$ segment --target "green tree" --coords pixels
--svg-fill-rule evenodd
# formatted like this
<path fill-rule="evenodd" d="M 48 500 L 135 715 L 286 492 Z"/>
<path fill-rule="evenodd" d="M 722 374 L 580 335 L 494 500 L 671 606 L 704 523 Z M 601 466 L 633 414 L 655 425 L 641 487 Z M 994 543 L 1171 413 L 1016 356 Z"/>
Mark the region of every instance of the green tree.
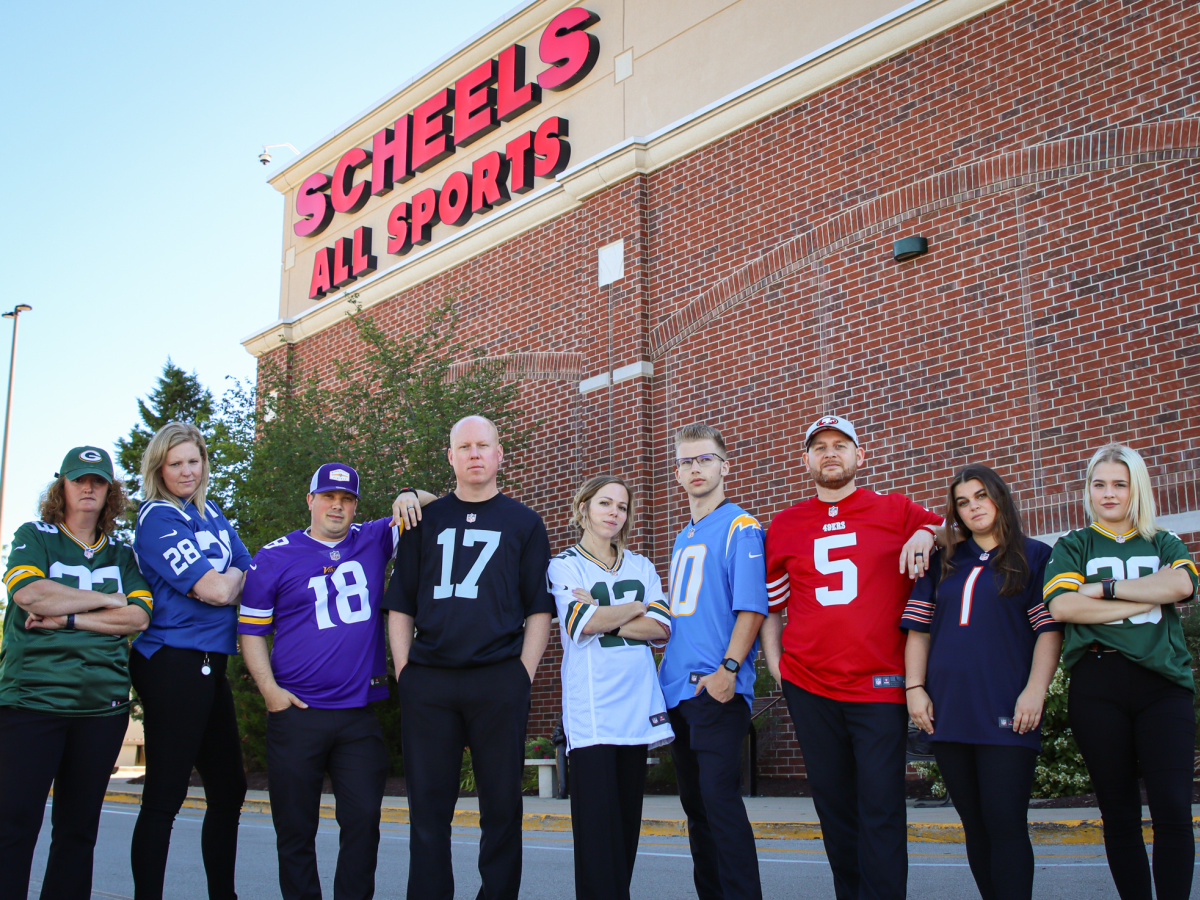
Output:
<path fill-rule="evenodd" d="M 420 332 L 392 337 L 360 310 L 350 316 L 365 351 L 353 362 L 333 361 L 334 378 L 324 381 L 291 361 L 265 360 L 260 366 L 257 385 L 239 381 L 222 399 L 220 414 L 223 430 L 214 463 L 213 494 L 251 551 L 307 522 L 304 485 L 318 465 L 331 461 L 345 462 L 359 470 L 363 492 L 357 515 L 359 522 L 388 515 L 396 489 L 409 484 L 440 494 L 453 487 L 453 475 L 445 456 L 450 425 L 472 412 L 486 415 L 496 423 L 507 453 L 501 484 L 514 484 L 522 449 L 529 444 L 531 428 L 519 426 L 518 385 L 507 377 L 502 364 L 467 349 L 455 335 L 458 319 L 449 300 L 431 312 Z"/>
<path fill-rule="evenodd" d="M 453 487 L 453 475 L 445 456 L 450 426 L 465 414 L 481 413 L 495 421 L 507 452 L 501 482 L 512 485 L 521 450 L 529 444 L 531 429 L 520 427 L 517 384 L 507 378 L 502 365 L 466 348 L 455 336 L 458 321 L 450 300 L 431 312 L 420 332 L 392 337 L 360 310 L 350 316 L 365 351 L 354 362 L 334 361 L 332 378 L 323 379 L 299 366 L 293 356 L 260 362 L 257 384 L 238 381 L 221 399 L 210 449 L 213 460 L 211 491 L 251 552 L 309 522 L 305 491 L 312 472 L 324 462 L 341 461 L 359 470 L 362 493 L 355 518 L 361 522 L 390 515 L 391 502 L 400 487 L 411 484 L 439 494 Z M 229 672 L 247 767 L 254 769 L 265 765 L 265 715 L 263 702 L 240 657 L 230 660 Z M 375 705 L 389 749 L 392 774 L 401 774 L 399 706 L 390 676 L 391 697 Z"/>
<path fill-rule="evenodd" d="M 147 399 L 137 401 L 140 424 L 134 426 L 127 438 L 117 439 L 117 462 L 126 475 L 125 480 L 128 493 L 131 497 L 141 489 L 140 470 L 142 457 L 153 434 L 164 425 L 172 421 L 190 422 L 205 432 L 207 440 L 214 413 L 212 392 L 202 386 L 197 375 L 187 373 L 175 366 L 169 356 L 156 385 Z"/>

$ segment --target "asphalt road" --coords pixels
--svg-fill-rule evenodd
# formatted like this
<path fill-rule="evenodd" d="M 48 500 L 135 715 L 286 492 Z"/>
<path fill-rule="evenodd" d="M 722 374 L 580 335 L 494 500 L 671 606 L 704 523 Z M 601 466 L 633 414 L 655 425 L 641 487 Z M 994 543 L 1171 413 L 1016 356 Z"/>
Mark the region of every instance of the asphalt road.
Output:
<path fill-rule="evenodd" d="M 820 841 L 760 841 L 758 847 L 765 898 L 833 898 L 832 881 Z M 1034 896 L 1064 900 L 1116 897 L 1101 846 L 1080 845 L 1059 847 L 1035 846 L 1038 862 Z M 691 881 L 691 865 L 686 839 L 643 836 L 631 895 L 650 900 L 687 900 L 696 896 Z M 910 844 L 909 896 L 928 900 L 977 897 L 961 845 L 914 842 Z M 573 894 L 572 840 L 568 832 L 526 832 L 522 897 L 528 900 L 561 900 Z M 104 807 L 96 855 L 93 898 L 133 898 L 128 852 L 137 806 L 113 803 Z M 238 859 L 238 891 L 245 900 L 279 897 L 273 827 L 268 816 L 243 814 Z M 165 896 L 169 900 L 202 900 L 206 897 L 199 843 L 201 814 L 185 810 L 175 823 Z M 384 824 L 375 895 L 383 900 L 404 897 L 408 849 L 408 826 Z M 480 884 L 476 871 L 478 829 L 461 828 L 454 831 L 456 896 L 473 899 Z M 325 898 L 331 898 L 338 830 L 332 822 L 321 827 L 317 844 Z M 35 857 L 30 895 L 37 898 L 49 843 L 49 805 Z M 1200 884 L 1191 895 L 1200 899 Z"/>

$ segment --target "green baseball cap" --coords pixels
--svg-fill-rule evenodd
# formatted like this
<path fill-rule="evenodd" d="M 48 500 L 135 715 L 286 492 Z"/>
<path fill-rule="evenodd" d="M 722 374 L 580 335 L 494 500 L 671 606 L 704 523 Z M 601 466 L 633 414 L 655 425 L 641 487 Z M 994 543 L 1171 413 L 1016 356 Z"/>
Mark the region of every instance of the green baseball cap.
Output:
<path fill-rule="evenodd" d="M 105 450 L 91 446 L 80 446 L 69 451 L 64 458 L 61 465 L 59 474 L 69 480 L 75 480 L 86 474 L 93 474 L 101 477 L 111 484 L 114 479 L 114 472 L 110 456 Z"/>

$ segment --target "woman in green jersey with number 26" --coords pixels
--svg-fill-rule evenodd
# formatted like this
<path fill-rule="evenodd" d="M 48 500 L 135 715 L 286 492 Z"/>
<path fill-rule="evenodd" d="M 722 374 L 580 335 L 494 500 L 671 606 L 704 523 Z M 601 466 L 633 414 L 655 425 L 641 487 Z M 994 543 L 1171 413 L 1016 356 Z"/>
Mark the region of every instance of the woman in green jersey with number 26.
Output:
<path fill-rule="evenodd" d="M 22 524 L 15 533 L 4 580 L 11 601 L 5 616 L 0 667 L 0 876 L 0 900 L 27 897 L 33 856 L 48 794 L 53 781 L 53 833 L 41 896 L 85 900 L 91 896 L 92 862 L 102 803 L 127 727 L 130 697 L 128 635 L 144 630 L 150 622 L 151 596 L 130 549 L 112 539 L 111 530 L 125 506 L 124 486 L 114 478 L 110 455 L 99 448 L 84 446 L 70 450 L 42 500 L 40 520 Z"/>
<path fill-rule="evenodd" d="M 1054 618 L 1067 623 L 1062 663 L 1070 670 L 1069 721 L 1097 792 L 1110 870 L 1121 900 L 1150 900 L 1152 879 L 1158 900 L 1186 900 L 1190 894 L 1195 856 L 1191 808 L 1194 742 L 1193 675 L 1176 603 L 1193 599 L 1197 584 L 1197 569 L 1186 546 L 1177 536 L 1157 526 L 1151 485 L 1143 458 L 1129 447 L 1111 443 L 1092 456 L 1085 479 L 1084 505 L 1092 524 L 1060 538 L 1046 567 L 1044 597 Z M 1143 841 L 1139 770 L 1144 781 L 1154 830 L 1153 880 Z"/>

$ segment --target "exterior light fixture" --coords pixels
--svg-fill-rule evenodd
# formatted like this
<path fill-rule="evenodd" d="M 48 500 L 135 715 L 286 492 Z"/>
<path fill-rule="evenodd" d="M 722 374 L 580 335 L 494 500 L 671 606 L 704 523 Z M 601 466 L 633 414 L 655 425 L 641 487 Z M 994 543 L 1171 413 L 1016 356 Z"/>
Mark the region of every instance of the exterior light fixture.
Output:
<path fill-rule="evenodd" d="M 896 262 L 903 262 L 920 256 L 928 252 L 928 241 L 922 236 L 911 236 L 897 241 L 893 245 L 893 257 Z"/>

